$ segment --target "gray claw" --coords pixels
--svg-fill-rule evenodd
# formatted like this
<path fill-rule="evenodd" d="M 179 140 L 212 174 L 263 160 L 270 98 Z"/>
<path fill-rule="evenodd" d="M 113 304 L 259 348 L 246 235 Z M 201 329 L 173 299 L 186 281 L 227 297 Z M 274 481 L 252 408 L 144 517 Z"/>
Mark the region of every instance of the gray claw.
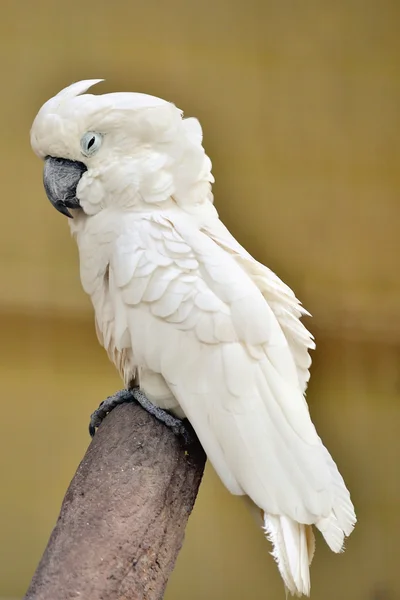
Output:
<path fill-rule="evenodd" d="M 156 406 L 150 402 L 142 391 L 137 387 L 132 389 L 124 389 L 119 391 L 105 399 L 93 413 L 90 418 L 89 431 L 91 438 L 95 435 L 96 430 L 100 425 L 106 416 L 118 405 L 127 402 L 136 402 L 142 406 L 146 411 L 172 430 L 174 434 L 181 438 L 185 446 L 189 446 L 195 441 L 196 437 L 188 421 L 179 419 L 168 412 Z"/>
<path fill-rule="evenodd" d="M 190 445 L 195 441 L 195 437 L 187 420 L 183 420 L 173 416 L 172 414 L 162 409 L 151 403 L 142 391 L 138 388 L 135 388 L 130 391 L 133 397 L 146 411 L 168 427 L 173 431 L 173 433 L 182 439 L 185 445 Z"/>
<path fill-rule="evenodd" d="M 90 419 L 89 428 L 89 433 L 91 437 L 93 437 L 97 429 L 107 415 L 112 410 L 118 405 L 126 402 L 130 402 L 134 401 L 133 395 L 130 390 L 124 389 L 117 392 L 113 395 L 108 397 L 100 403 L 99 407 L 93 412 Z"/>

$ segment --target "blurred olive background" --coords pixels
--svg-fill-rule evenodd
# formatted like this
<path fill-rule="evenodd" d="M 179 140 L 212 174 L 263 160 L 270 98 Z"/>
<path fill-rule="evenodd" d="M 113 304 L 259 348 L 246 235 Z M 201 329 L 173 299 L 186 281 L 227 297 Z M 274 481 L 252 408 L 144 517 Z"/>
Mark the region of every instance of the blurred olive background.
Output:
<path fill-rule="evenodd" d="M 214 164 L 216 204 L 225 223 L 252 254 L 278 272 L 294 289 L 315 318 L 308 323 L 318 340 L 308 398 L 314 422 L 337 462 L 351 490 L 359 521 L 343 555 L 332 555 L 318 534 L 316 555 L 312 568 L 312 600 L 393 600 L 400 597 L 398 536 L 400 527 L 399 344 L 400 339 L 399 204 L 400 3 L 395 0 L 310 0 L 305 2 L 280 0 L 90 1 L 16 1 L 2 4 L 0 26 L 2 89 L 0 105 L 1 234 L 0 238 L 1 406 L 0 439 L 0 597 L 17 599 L 23 596 L 55 522 L 63 494 L 88 444 L 87 420 L 95 405 L 122 385 L 95 338 L 91 307 L 80 286 L 76 249 L 64 218 L 51 207 L 42 188 L 42 165 L 29 148 L 29 128 L 42 102 L 76 79 L 106 77 L 93 93 L 122 90 L 140 91 L 164 97 L 203 122 L 206 149 Z M 209 467 L 166 596 L 167 600 L 255 600 L 284 598 L 283 588 L 269 548 L 240 499 L 229 496 Z"/>

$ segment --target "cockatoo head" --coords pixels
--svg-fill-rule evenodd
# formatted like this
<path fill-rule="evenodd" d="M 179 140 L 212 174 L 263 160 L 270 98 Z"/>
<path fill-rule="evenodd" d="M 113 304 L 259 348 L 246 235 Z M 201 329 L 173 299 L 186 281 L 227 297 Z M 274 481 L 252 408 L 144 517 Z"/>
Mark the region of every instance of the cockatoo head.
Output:
<path fill-rule="evenodd" d="M 103 80 L 88 80 L 75 83 L 64 89 L 43 105 L 35 119 L 31 131 L 31 144 L 35 153 L 45 161 L 44 172 L 44 186 L 50 201 L 61 212 L 71 218 L 70 209 L 79 209 L 92 216 L 107 207 L 139 209 L 149 204 L 162 205 L 167 202 L 175 202 L 182 206 L 212 201 L 211 188 L 211 162 L 205 154 L 202 144 L 202 131 L 199 122 L 195 118 L 183 119 L 181 111 L 171 103 L 149 95 L 137 93 L 113 93 L 100 95 L 84 94 L 90 87 Z"/>

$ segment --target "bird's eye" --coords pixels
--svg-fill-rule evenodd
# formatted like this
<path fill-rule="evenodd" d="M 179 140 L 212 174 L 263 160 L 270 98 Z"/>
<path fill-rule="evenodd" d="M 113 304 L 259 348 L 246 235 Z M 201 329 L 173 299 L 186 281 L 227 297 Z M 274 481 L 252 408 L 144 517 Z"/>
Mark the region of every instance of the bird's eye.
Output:
<path fill-rule="evenodd" d="M 84 134 L 81 139 L 81 149 L 83 154 L 88 157 L 96 153 L 100 147 L 102 142 L 102 135 L 98 133 L 89 131 Z"/>

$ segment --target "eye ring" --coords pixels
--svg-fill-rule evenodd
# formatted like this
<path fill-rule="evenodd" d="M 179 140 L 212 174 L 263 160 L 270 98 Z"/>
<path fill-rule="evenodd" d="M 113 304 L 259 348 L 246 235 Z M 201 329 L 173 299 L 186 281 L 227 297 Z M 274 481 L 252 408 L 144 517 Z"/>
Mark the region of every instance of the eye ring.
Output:
<path fill-rule="evenodd" d="M 94 155 L 99 149 L 102 143 L 102 138 L 103 136 L 99 133 L 91 131 L 87 131 L 82 137 L 80 142 L 82 154 L 87 157 Z"/>

